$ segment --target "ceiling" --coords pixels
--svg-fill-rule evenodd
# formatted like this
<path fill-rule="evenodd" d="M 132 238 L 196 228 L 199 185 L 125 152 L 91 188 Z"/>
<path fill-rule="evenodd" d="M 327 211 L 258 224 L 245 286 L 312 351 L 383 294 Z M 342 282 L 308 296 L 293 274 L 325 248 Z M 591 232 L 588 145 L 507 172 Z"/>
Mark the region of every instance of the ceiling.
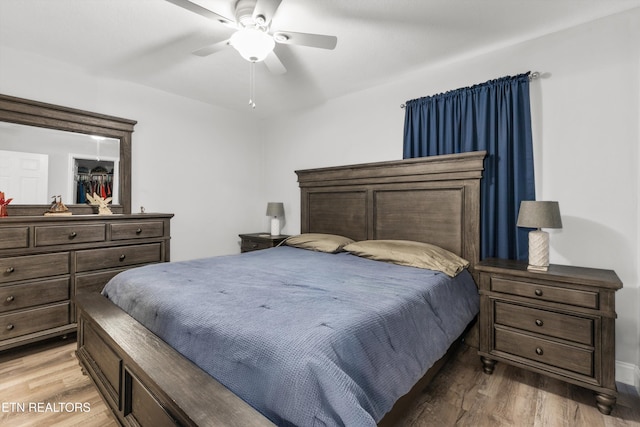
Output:
<path fill-rule="evenodd" d="M 276 45 L 276 52 L 288 71 L 280 76 L 271 74 L 261 62 L 256 65 L 256 114 L 262 116 L 281 113 L 317 104 L 345 94 L 378 85 L 414 69 L 506 46 L 640 6 L 640 0 L 287 0 L 283 0 L 272 22 L 272 28 L 338 36 L 336 50 L 316 49 L 302 46 Z M 49 57 L 71 64 L 93 75 L 137 83 L 233 110 L 249 111 L 249 64 L 231 47 L 207 57 L 194 56 L 191 52 L 209 44 L 227 39 L 232 32 L 227 27 L 162 0 L 0 0 L 0 45 Z M 235 0 L 193 0 L 221 15 L 232 18 Z"/>

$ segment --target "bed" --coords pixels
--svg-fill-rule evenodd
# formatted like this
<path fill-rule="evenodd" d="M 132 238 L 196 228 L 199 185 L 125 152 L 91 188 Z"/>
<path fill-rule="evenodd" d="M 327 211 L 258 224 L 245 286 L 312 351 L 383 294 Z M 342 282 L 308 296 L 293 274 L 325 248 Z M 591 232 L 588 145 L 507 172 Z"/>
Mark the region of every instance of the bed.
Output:
<path fill-rule="evenodd" d="M 288 246 L 244 254 L 143 267 L 115 277 L 105 288 L 104 295 L 78 295 L 78 358 L 118 420 L 122 425 L 376 425 L 391 425 L 402 410 L 435 374 L 478 310 L 474 302 L 455 293 L 477 294 L 472 277 L 479 249 L 479 190 L 484 152 L 297 171 L 301 195 L 301 234 L 345 236 L 356 242 L 397 240 L 430 243 L 470 261 L 469 268 L 451 279 L 446 274 L 368 259 L 350 252 L 326 253 Z M 426 315 L 422 281 L 433 278 L 433 314 Z M 193 287 L 200 312 L 185 314 L 187 282 L 196 283 Z M 204 344 L 204 336 L 221 332 L 216 345 Z M 177 325 L 186 323 L 196 327 L 196 332 L 182 332 Z M 304 314 L 292 322 L 288 312 L 297 310 Z M 418 349 L 403 358 L 407 344 Z M 263 276 L 269 276 L 266 285 L 256 284 Z M 347 335 L 336 335 L 336 330 L 347 330 Z M 393 317 L 403 317 L 402 323 L 394 323 Z M 284 300 L 294 300 L 293 309 Z M 426 347 L 437 350 L 424 354 Z M 223 312 L 224 304 L 233 309 Z M 328 348 L 331 357 L 321 352 Z M 379 353 L 385 346 L 392 350 Z"/>

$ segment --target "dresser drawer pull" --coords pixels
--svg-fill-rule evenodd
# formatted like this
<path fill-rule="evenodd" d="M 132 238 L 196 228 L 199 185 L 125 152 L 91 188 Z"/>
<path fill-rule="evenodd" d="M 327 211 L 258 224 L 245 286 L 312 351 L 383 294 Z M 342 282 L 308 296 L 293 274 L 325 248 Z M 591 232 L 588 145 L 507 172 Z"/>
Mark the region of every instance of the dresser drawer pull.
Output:
<path fill-rule="evenodd" d="M 140 234 L 142 233 L 142 229 L 141 228 L 137 228 L 135 232 L 137 233 L 135 234 Z"/>
<path fill-rule="evenodd" d="M 120 254 L 119 260 L 122 261 L 127 257 L 125 256 L 127 255 L 123 254 L 121 256 Z"/>
<path fill-rule="evenodd" d="M 538 346 L 535 350 L 536 354 L 539 355 L 543 355 L 543 349 L 539 347 Z"/>
<path fill-rule="evenodd" d="M 15 271 L 14 267 L 9 267 L 6 269 L 6 273 L 13 273 Z"/>
<path fill-rule="evenodd" d="M 536 319 L 535 322 L 536 325 L 540 327 L 543 326 L 544 322 L 541 320 L 540 319 Z"/>
<path fill-rule="evenodd" d="M 73 239 L 74 238 L 77 236 L 77 233 L 74 231 L 69 234 L 69 238 Z"/>
<path fill-rule="evenodd" d="M 10 331 L 14 329 L 14 325 L 13 324 L 9 324 L 6 326 L 6 330 Z"/>
<path fill-rule="evenodd" d="M 15 299 L 16 298 L 12 295 L 11 295 L 7 297 L 6 300 L 7 303 L 12 303 Z"/>
<path fill-rule="evenodd" d="M 540 289 L 536 289 L 534 293 L 535 293 L 536 296 L 542 296 L 543 294 L 542 290 Z"/>

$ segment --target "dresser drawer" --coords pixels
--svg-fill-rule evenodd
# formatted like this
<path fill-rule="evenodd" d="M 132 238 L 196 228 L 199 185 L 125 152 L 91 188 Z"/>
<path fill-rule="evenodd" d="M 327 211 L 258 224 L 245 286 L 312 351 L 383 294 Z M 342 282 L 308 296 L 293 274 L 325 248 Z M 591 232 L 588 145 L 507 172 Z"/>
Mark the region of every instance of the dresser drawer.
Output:
<path fill-rule="evenodd" d="M 29 244 L 28 240 L 29 234 L 29 228 L 25 226 L 26 227 L 14 227 L 0 228 L 0 249 L 4 249 L 27 248 Z"/>
<path fill-rule="evenodd" d="M 35 227 L 35 246 L 40 247 L 44 246 L 59 245 L 73 243 L 79 243 L 100 242 L 106 239 L 105 224 L 95 224 L 93 225 L 80 225 L 58 226 L 41 226 Z"/>
<path fill-rule="evenodd" d="M 33 279 L 68 274 L 70 270 L 69 263 L 69 252 L 62 252 L 60 253 L 0 258 L 0 283 L 5 283 L 13 281 Z"/>
<path fill-rule="evenodd" d="M 555 286 L 512 280 L 496 277 L 491 277 L 491 289 L 492 291 L 532 298 L 540 300 L 555 302 L 596 309 L 598 308 L 598 293 L 573 289 L 562 288 Z"/>
<path fill-rule="evenodd" d="M 164 234 L 164 224 L 160 220 L 155 222 L 140 222 L 116 224 L 110 224 L 111 234 L 111 240 L 120 240 L 144 238 L 162 237 Z"/>
<path fill-rule="evenodd" d="M 7 339 L 69 324 L 69 302 L 54 305 L 9 313 L 9 314 L 0 315 L 0 339 Z"/>
<path fill-rule="evenodd" d="M 134 245 L 100 249 L 84 250 L 76 252 L 76 271 L 80 272 L 142 264 L 152 263 L 161 261 L 161 243 L 154 243 L 152 244 Z"/>
<path fill-rule="evenodd" d="M 86 293 L 99 293 L 110 279 L 121 272 L 126 270 L 124 268 L 119 270 L 111 270 L 97 273 L 93 273 L 78 275 L 76 277 L 76 286 L 75 293 L 76 295 Z"/>
<path fill-rule="evenodd" d="M 0 287 L 0 313 L 41 305 L 67 300 L 70 298 L 70 281 L 68 277 L 50 280 Z"/>
<path fill-rule="evenodd" d="M 526 334 L 495 328 L 495 350 L 518 356 L 545 364 L 592 377 L 593 375 L 593 351 L 569 345 L 538 338 Z"/>
<path fill-rule="evenodd" d="M 495 304 L 495 323 L 525 330 L 554 337 L 573 341 L 588 345 L 593 345 L 594 321 L 591 319 L 580 317 L 538 309 L 531 308 L 498 301 Z"/>

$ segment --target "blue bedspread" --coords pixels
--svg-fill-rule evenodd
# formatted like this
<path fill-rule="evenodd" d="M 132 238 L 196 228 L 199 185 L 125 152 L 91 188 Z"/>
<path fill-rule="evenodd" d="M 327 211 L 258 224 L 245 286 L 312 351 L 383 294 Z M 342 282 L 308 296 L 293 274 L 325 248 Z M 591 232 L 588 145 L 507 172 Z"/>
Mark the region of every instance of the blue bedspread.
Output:
<path fill-rule="evenodd" d="M 279 426 L 374 426 L 448 348 L 478 312 L 479 302 L 477 289 L 469 273 L 464 271 L 452 280 L 442 273 L 364 259 L 348 253 L 327 254 L 287 246 L 242 254 L 180 262 L 156 264 L 126 271 L 113 278 L 102 291 L 104 295 Z"/>

